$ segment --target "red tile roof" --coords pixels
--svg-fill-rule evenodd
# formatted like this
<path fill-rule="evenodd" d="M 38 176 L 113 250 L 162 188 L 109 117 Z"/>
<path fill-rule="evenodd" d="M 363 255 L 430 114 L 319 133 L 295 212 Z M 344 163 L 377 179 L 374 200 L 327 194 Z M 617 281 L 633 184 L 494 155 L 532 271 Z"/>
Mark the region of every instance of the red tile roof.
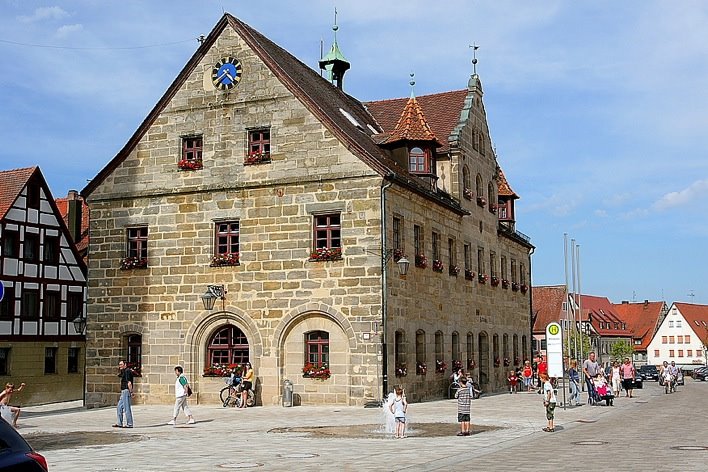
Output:
<path fill-rule="evenodd" d="M 518 199 L 518 195 L 512 190 L 501 168 L 499 168 L 499 173 L 497 182 L 498 184 L 498 196 L 506 196 Z"/>
<path fill-rule="evenodd" d="M 676 306 L 694 331 L 704 342 L 708 342 L 708 305 L 702 305 L 683 303 L 675 303 Z"/>
<path fill-rule="evenodd" d="M 89 239 L 89 207 L 83 199 L 78 197 L 82 204 L 81 236 L 79 241 L 75 241 L 75 245 L 80 254 L 85 255 L 88 247 Z M 58 210 L 66 226 L 69 227 L 68 216 L 68 199 L 65 198 L 54 199 Z"/>
<path fill-rule="evenodd" d="M 641 338 L 641 345 L 634 345 L 634 350 L 646 350 L 654 335 L 658 326 L 659 319 L 664 311 L 665 303 L 660 301 L 658 302 L 650 302 L 646 301 L 641 303 L 628 303 L 614 304 L 614 308 L 619 317 L 626 323 L 627 329 L 633 332 L 633 337 L 637 339 Z"/>
<path fill-rule="evenodd" d="M 23 168 L 4 171 L 0 171 L 0 219 L 4 218 L 6 213 L 15 201 L 26 184 L 38 167 L 31 167 L 29 168 Z"/>
<path fill-rule="evenodd" d="M 420 106 L 415 97 L 411 97 L 406 104 L 395 127 L 382 144 L 388 144 L 403 141 L 431 141 L 436 143 L 439 148 L 441 146 L 435 134 L 431 129 Z"/>
<path fill-rule="evenodd" d="M 629 329 L 623 328 L 624 320 L 621 319 L 614 306 L 606 297 L 602 297 L 587 295 L 580 295 L 580 299 L 581 317 L 583 321 L 590 321 L 594 330 L 601 336 L 612 337 L 610 336 L 625 337 L 631 337 L 632 333 Z M 617 322 L 617 328 L 614 327 Z M 606 326 L 609 322 L 609 327 Z"/>
<path fill-rule="evenodd" d="M 534 318 L 533 333 L 545 333 L 546 326 L 551 322 L 559 322 L 565 315 L 563 309 L 563 303 L 566 299 L 566 290 L 564 285 L 557 286 L 535 286 L 531 288 Z"/>
<path fill-rule="evenodd" d="M 449 150 L 448 138 L 459 121 L 465 98 L 468 93 L 467 89 L 420 96 L 416 98 L 417 103 L 425 114 L 425 118 L 435 136 L 439 137 L 442 146 L 438 152 L 445 152 Z M 367 102 L 363 103 L 385 132 L 394 130 L 409 99 L 405 98 L 384 100 Z"/>

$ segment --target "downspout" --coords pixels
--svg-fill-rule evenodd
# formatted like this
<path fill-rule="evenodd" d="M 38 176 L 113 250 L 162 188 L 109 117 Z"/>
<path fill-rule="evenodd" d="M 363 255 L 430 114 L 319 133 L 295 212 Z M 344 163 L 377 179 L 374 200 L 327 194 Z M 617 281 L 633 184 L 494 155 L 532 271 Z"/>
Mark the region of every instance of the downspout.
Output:
<path fill-rule="evenodd" d="M 388 366 L 387 353 L 387 292 L 387 273 L 386 266 L 388 251 L 386 243 L 386 224 L 387 220 L 386 209 L 386 190 L 392 186 L 393 182 L 383 180 L 381 188 L 381 248 L 381 262 L 382 284 L 382 332 L 381 336 L 382 356 L 382 398 L 384 402 L 388 395 L 388 387 L 387 370 Z"/>

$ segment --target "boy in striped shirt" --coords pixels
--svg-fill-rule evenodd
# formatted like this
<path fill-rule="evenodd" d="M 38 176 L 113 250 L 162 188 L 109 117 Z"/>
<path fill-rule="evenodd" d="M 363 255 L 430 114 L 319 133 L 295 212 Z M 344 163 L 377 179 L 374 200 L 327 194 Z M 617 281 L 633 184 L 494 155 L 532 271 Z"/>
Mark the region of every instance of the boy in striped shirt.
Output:
<path fill-rule="evenodd" d="M 459 380 L 461 387 L 457 391 L 456 395 L 458 403 L 458 420 L 461 429 L 457 436 L 470 436 L 470 413 L 471 395 L 467 383 L 468 382 L 466 377 L 461 377 Z"/>

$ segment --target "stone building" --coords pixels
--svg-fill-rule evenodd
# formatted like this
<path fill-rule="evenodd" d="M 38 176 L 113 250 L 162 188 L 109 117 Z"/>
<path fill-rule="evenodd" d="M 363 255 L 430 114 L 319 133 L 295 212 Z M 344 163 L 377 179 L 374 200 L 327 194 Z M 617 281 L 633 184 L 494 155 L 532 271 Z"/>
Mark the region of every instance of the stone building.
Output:
<path fill-rule="evenodd" d="M 89 290 L 87 405 L 111 404 L 117 397 L 116 366 L 121 356 L 140 366 L 137 401 L 172 402 L 175 364 L 184 364 L 200 402 L 216 401 L 225 364 L 254 363 L 258 403 L 277 404 L 284 379 L 293 382 L 296 402 L 361 405 L 378 399 L 396 383 L 403 383 L 412 401 L 440 397 L 447 389 L 448 377 L 455 362 L 470 369 L 488 391 L 503 388 L 507 368 L 529 352 L 530 320 L 530 239 L 515 230 L 514 195 L 499 167 L 489 139 L 480 78 L 474 73 L 466 90 L 363 104 L 341 90 L 347 63 L 336 44 L 319 65 L 330 73 L 332 83 L 240 20 L 225 14 L 125 146 L 81 192 L 90 207 Z M 218 298 L 209 310 L 201 298 Z"/>
<path fill-rule="evenodd" d="M 86 267 L 72 240 L 70 228 L 66 226 L 39 167 L 0 171 L 0 385 L 25 382 L 28 386 L 12 399 L 22 405 L 40 404 L 83 399 L 84 376 L 85 338 L 81 320 L 85 324 Z M 80 207 L 73 201 L 66 204 L 68 219 L 75 228 L 81 226 Z"/>

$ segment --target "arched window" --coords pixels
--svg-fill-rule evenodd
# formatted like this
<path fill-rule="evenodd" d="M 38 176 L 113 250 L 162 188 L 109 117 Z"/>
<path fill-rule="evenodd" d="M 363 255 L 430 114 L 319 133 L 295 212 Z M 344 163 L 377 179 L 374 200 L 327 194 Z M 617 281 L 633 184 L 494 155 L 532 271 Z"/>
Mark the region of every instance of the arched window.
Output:
<path fill-rule="evenodd" d="M 471 200 L 473 195 L 472 196 L 471 178 L 469 169 L 466 164 L 463 168 L 463 195 L 465 199 Z"/>
<path fill-rule="evenodd" d="M 493 351 L 493 357 L 494 365 L 498 368 L 501 364 L 500 354 L 499 347 L 499 338 L 498 334 L 494 334 L 493 337 L 492 347 Z"/>
<path fill-rule="evenodd" d="M 476 179 L 476 191 L 477 197 L 484 197 L 483 180 L 481 174 L 477 174 Z"/>
<path fill-rule="evenodd" d="M 209 342 L 207 350 L 207 359 L 208 367 L 217 364 L 227 365 L 230 364 L 241 364 L 249 361 L 249 346 L 247 338 L 243 332 L 237 327 L 229 325 L 218 329 L 212 337 Z"/>
<path fill-rule="evenodd" d="M 416 373 L 420 375 L 425 375 L 427 369 L 426 360 L 426 351 L 425 332 L 422 330 L 418 330 L 416 333 Z"/>
<path fill-rule="evenodd" d="M 527 337 L 526 335 L 522 335 L 522 353 L 523 359 L 521 360 L 527 360 L 528 358 L 528 344 Z"/>
<path fill-rule="evenodd" d="M 472 332 L 468 332 L 466 342 L 466 354 L 467 368 L 469 369 L 473 368 L 474 356 L 474 336 Z"/>
<path fill-rule="evenodd" d="M 128 365 L 128 367 L 132 369 L 134 373 L 141 373 L 142 341 L 142 336 L 139 334 L 129 334 L 126 339 L 127 354 L 125 359 Z"/>
<path fill-rule="evenodd" d="M 512 346 L 513 351 L 514 361 L 513 361 L 515 366 L 519 366 L 521 359 L 519 358 L 518 339 L 518 335 L 514 333 L 513 338 L 513 348 Z"/>
<path fill-rule="evenodd" d="M 509 349 L 509 339 L 508 334 L 503 334 L 502 341 L 502 353 L 503 351 L 504 361 L 505 361 L 509 360 L 509 354 L 510 356 Z"/>
<path fill-rule="evenodd" d="M 405 366 L 406 362 L 405 336 L 404 331 L 398 329 L 395 333 L 395 340 L 394 344 L 396 368 L 399 366 Z"/>
<path fill-rule="evenodd" d="M 318 367 L 329 366 L 329 336 L 328 332 L 322 331 L 313 331 L 305 334 L 306 352 L 306 362 Z"/>
<path fill-rule="evenodd" d="M 453 332 L 451 337 L 452 349 L 452 360 L 455 362 L 461 362 L 460 344 L 458 331 Z"/>
<path fill-rule="evenodd" d="M 494 188 L 494 184 L 493 182 L 489 182 L 488 187 L 488 193 L 489 211 L 491 212 L 495 209 L 496 209 L 497 200 L 495 194 Z"/>
<path fill-rule="evenodd" d="M 435 336 L 435 349 L 436 361 L 444 361 L 444 350 L 443 333 L 440 331 L 436 331 Z"/>
<path fill-rule="evenodd" d="M 419 147 L 412 147 L 409 152 L 409 171 L 413 173 L 430 173 L 430 165 L 429 152 L 426 148 L 425 150 Z"/>

